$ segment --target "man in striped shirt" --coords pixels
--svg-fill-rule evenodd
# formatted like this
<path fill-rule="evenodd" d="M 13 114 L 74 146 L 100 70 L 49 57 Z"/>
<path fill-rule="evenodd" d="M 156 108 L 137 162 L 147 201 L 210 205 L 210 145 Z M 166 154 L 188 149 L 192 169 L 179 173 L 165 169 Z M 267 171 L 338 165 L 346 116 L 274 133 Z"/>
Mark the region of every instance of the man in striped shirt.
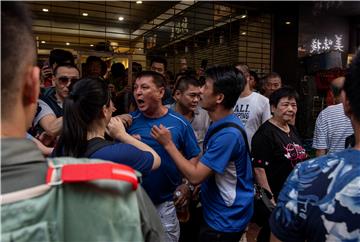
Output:
<path fill-rule="evenodd" d="M 319 116 L 317 117 L 314 134 L 313 142 L 313 146 L 316 150 L 316 156 L 319 156 L 340 151 L 345 148 L 345 139 L 354 133 L 350 120 L 344 113 L 341 95 L 341 90 L 344 83 L 344 77 L 334 79 L 331 85 L 335 100 L 339 100 L 337 104 L 329 106 L 320 112 Z"/>

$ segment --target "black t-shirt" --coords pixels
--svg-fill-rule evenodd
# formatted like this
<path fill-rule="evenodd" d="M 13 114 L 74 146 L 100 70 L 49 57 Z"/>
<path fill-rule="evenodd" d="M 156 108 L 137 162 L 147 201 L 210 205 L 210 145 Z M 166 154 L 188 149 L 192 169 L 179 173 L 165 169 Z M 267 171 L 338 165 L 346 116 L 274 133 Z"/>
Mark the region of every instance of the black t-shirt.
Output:
<path fill-rule="evenodd" d="M 254 167 L 260 167 L 265 169 L 269 185 L 275 197 L 277 197 L 286 179 L 297 163 L 306 159 L 307 155 L 305 150 L 302 146 L 301 140 L 294 127 L 290 125 L 290 133 L 287 133 L 282 130 L 268 121 L 261 125 L 253 137 L 251 147 L 252 147 L 251 151 L 253 159 L 253 163 Z"/>

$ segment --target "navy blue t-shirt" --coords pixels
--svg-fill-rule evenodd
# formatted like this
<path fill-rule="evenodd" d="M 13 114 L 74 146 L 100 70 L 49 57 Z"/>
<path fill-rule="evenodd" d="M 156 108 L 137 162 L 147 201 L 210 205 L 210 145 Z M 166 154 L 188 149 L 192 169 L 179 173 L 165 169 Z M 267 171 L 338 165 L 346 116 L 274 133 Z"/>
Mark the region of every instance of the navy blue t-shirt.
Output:
<path fill-rule="evenodd" d="M 125 164 L 142 173 L 143 176 L 146 176 L 150 172 L 153 165 L 154 160 L 153 155 L 149 152 L 143 151 L 132 145 L 128 144 L 118 143 L 117 143 L 103 147 L 92 154 L 89 158 L 94 158 L 106 160 L 121 164 Z"/>
<path fill-rule="evenodd" d="M 181 115 L 169 109 L 168 110 L 167 114 L 159 118 L 146 118 L 139 110 L 131 113 L 133 119 L 132 124 L 128 131 L 128 133 L 132 135 L 137 134 L 141 136 L 141 141 L 153 148 L 161 158 L 161 166 L 156 170 L 151 172 L 148 176 L 144 177 L 142 185 L 155 205 L 163 202 L 173 200 L 173 193 L 177 186 L 181 184 L 182 176 L 170 156 L 160 143 L 151 137 L 151 128 L 155 125 L 159 126 L 161 124 L 170 130 L 172 137 L 172 139 L 178 150 L 180 150 L 186 159 L 190 159 L 198 155 L 200 152 L 195 135 L 190 123 Z"/>

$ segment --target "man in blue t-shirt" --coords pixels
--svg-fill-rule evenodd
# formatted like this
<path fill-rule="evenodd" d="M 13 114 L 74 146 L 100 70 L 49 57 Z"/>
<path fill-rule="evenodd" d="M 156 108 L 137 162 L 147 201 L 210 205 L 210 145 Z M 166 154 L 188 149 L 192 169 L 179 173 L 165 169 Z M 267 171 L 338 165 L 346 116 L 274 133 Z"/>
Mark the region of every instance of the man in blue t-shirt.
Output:
<path fill-rule="evenodd" d="M 135 135 L 139 137 L 141 141 L 147 144 L 157 152 L 161 158 L 161 163 L 160 167 L 143 178 L 143 186 L 157 208 L 166 234 L 165 240 L 177 242 L 180 235 L 180 230 L 173 199 L 175 189 L 182 183 L 182 177 L 171 157 L 159 143 L 155 139 L 151 137 L 151 128 L 155 125 L 162 125 L 171 132 L 173 142 L 186 158 L 194 162 L 198 160 L 200 152 L 195 135 L 190 123 L 181 115 L 169 109 L 162 104 L 162 100 L 165 90 L 165 79 L 161 74 L 151 71 L 144 71 L 137 78 L 134 85 L 134 97 L 138 107 L 137 111 L 131 113 L 132 119 L 132 123 L 128 130 L 129 134 Z"/>
<path fill-rule="evenodd" d="M 200 241 L 231 241 L 238 242 L 252 216 L 253 210 L 253 177 L 249 152 L 246 146 L 246 139 L 237 127 L 229 127 L 223 128 L 215 133 L 212 131 L 225 123 L 232 123 L 244 129 L 242 123 L 233 113 L 233 108 L 245 84 L 244 76 L 233 66 L 217 66 L 206 70 L 206 81 L 201 91 L 200 106 L 208 111 L 210 118 L 213 122 L 210 126 L 204 141 L 204 153 L 199 162 L 189 162 L 179 151 L 172 141 L 170 132 L 162 125 L 155 125 L 152 130 L 152 135 L 165 149 L 175 162 L 178 168 L 189 181 L 194 184 L 201 184 L 201 202 L 203 207 L 204 221 L 201 228 L 199 237 Z"/>
<path fill-rule="evenodd" d="M 360 181 L 360 98 L 359 94 L 360 90 L 360 51 L 353 61 L 343 87 L 343 104 L 345 114 L 350 118 L 355 134 L 355 145 L 353 149 L 349 149 L 300 163 L 289 176 L 278 198 L 277 206 L 274 210 L 270 219 L 270 225 L 272 233 L 272 241 L 358 241 L 360 237 L 360 191 L 359 187 Z"/>

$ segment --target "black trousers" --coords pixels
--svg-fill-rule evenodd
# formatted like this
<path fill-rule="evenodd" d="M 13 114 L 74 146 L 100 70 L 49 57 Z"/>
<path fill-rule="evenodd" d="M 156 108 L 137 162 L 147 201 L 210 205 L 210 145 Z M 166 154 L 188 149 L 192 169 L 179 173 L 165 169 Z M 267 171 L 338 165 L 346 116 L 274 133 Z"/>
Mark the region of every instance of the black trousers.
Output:
<path fill-rule="evenodd" d="M 205 221 L 203 221 L 200 231 L 199 237 L 199 241 L 202 242 L 238 242 L 241 238 L 244 231 L 238 232 L 222 232 L 214 230 L 214 229 L 207 225 Z"/>

